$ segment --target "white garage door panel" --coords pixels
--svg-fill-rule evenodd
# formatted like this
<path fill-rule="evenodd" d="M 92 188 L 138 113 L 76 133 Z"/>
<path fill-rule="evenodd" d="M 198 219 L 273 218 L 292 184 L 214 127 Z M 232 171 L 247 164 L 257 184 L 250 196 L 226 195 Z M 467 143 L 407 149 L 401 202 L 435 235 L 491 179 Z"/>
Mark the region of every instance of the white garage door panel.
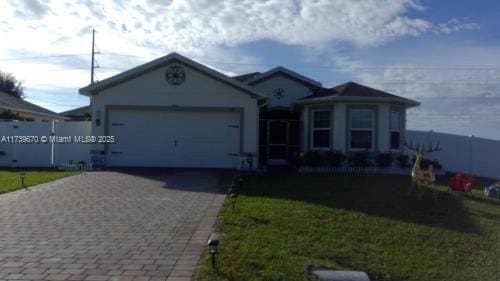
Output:
<path fill-rule="evenodd" d="M 108 165 L 112 166 L 187 167 L 207 167 L 236 168 L 238 163 L 238 156 L 240 148 L 240 114 L 235 112 L 189 111 L 149 110 L 118 110 L 114 109 L 109 112 L 109 134 L 116 137 L 117 143 L 109 145 Z"/>

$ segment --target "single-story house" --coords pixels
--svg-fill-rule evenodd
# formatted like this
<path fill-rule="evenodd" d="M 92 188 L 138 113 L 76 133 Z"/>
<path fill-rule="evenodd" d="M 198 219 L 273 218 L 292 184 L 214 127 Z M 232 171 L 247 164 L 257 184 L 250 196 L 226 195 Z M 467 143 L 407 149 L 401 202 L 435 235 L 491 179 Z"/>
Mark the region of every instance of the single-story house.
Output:
<path fill-rule="evenodd" d="M 62 112 L 59 113 L 59 114 L 68 118 L 66 121 L 88 121 L 91 115 L 90 114 L 91 110 L 90 105 L 86 106 L 85 106 L 66 111 Z"/>
<path fill-rule="evenodd" d="M 0 91 L 0 112 L 2 112 L 5 110 L 9 110 L 14 113 L 16 113 L 30 121 L 61 121 L 67 118 L 52 111 L 21 99 Z"/>
<path fill-rule="evenodd" d="M 283 67 L 277 67 L 263 73 L 254 73 L 230 77 L 176 53 L 171 54 L 80 89 L 80 93 L 91 98 L 92 134 L 96 136 L 114 136 L 114 143 L 96 144 L 93 151 L 105 153 L 107 166 L 143 166 L 236 168 L 243 162 L 248 163 L 285 164 L 300 153 L 312 150 L 339 150 L 346 153 L 368 149 L 376 152 L 401 151 L 405 130 L 406 109 L 420 104 L 418 102 L 351 82 L 327 89 L 319 82 Z"/>

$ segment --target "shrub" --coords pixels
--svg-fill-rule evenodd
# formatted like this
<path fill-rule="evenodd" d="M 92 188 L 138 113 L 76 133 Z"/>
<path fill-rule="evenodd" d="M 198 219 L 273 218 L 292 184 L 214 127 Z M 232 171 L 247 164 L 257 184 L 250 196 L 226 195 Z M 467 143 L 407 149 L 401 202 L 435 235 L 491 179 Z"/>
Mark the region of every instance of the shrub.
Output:
<path fill-rule="evenodd" d="M 391 153 L 387 152 L 383 153 L 381 153 L 377 155 L 376 162 L 378 167 L 384 167 L 382 168 L 388 167 L 392 165 L 394 159 Z"/>
<path fill-rule="evenodd" d="M 368 151 L 364 151 L 362 152 L 358 152 L 351 155 L 349 159 L 349 165 L 355 167 L 367 167 L 370 165 L 369 160 L 369 156 Z"/>
<path fill-rule="evenodd" d="M 333 151 L 329 151 L 325 153 L 326 161 L 329 165 L 336 167 L 340 166 L 342 163 L 346 158 L 346 157 L 341 151 L 335 150 Z"/>
<path fill-rule="evenodd" d="M 316 166 L 325 165 L 326 163 L 326 158 L 318 151 L 308 151 L 302 156 L 300 160 L 300 164 L 308 166 Z"/>
<path fill-rule="evenodd" d="M 304 154 L 300 159 L 299 164 L 309 166 L 317 166 L 328 165 L 337 167 L 341 165 L 346 158 L 346 156 L 342 152 L 334 150 L 336 151 L 309 151 Z"/>
<path fill-rule="evenodd" d="M 399 167 L 404 168 L 409 167 L 410 163 L 409 162 L 409 156 L 404 154 L 401 154 L 397 156 L 396 159 L 395 159 L 399 166 Z"/>

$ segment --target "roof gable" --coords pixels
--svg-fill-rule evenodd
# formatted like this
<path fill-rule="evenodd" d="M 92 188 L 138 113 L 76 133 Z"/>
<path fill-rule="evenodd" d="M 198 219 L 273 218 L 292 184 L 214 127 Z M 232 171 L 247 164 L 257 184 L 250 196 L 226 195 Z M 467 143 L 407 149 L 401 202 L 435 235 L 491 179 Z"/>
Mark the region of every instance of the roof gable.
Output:
<path fill-rule="evenodd" d="M 80 94 L 87 95 L 95 94 L 103 90 L 125 82 L 142 75 L 150 72 L 174 62 L 178 62 L 186 65 L 207 75 L 233 87 L 234 87 L 255 98 L 261 99 L 265 99 L 265 96 L 264 96 L 254 89 L 246 85 L 219 72 L 174 52 L 165 56 L 144 64 L 123 72 L 101 81 L 87 86 L 79 90 Z"/>
<path fill-rule="evenodd" d="M 276 75 L 282 74 L 295 80 L 299 82 L 307 85 L 311 87 L 321 87 L 322 84 L 319 82 L 302 75 L 298 73 L 281 66 L 278 66 L 268 71 L 250 79 L 244 82 L 250 85 L 254 85 L 271 78 Z"/>

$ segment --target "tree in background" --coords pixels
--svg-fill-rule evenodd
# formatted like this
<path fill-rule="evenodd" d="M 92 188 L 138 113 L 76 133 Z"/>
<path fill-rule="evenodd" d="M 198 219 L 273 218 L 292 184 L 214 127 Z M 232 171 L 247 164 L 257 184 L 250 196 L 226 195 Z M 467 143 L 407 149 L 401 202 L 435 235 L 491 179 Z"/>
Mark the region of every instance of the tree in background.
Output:
<path fill-rule="evenodd" d="M 18 80 L 10 73 L 0 71 L 0 91 L 21 99 L 25 97 L 24 96 L 22 83 L 23 82 Z"/>
<path fill-rule="evenodd" d="M 3 119 L 10 120 L 27 121 L 28 121 L 27 119 L 21 116 L 17 113 L 16 113 L 9 109 L 7 109 L 0 112 L 0 120 Z"/>
<path fill-rule="evenodd" d="M 91 121 L 91 113 L 90 111 L 87 111 L 83 114 L 85 121 Z"/>

